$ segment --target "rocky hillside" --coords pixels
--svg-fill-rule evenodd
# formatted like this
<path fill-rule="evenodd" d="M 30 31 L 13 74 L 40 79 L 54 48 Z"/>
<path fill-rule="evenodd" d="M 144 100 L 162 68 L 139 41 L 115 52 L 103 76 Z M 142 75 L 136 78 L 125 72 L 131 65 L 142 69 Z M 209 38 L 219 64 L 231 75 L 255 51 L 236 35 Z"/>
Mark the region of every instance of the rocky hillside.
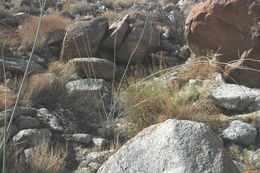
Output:
<path fill-rule="evenodd" d="M 100 0 L 1 0 L 0 6 L 0 168 L 3 173 L 139 173 L 256 173 L 260 172 L 260 23 L 260 0 Z"/>

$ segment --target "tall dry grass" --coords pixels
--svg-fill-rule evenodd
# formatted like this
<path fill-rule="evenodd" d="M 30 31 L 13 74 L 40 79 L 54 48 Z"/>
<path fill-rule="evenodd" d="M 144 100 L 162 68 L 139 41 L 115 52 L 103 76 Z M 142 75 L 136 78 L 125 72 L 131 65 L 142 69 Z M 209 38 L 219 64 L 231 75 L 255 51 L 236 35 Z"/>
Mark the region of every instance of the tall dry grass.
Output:
<path fill-rule="evenodd" d="M 52 146 L 47 142 L 42 142 L 42 144 L 36 147 L 33 151 L 28 162 L 33 173 L 60 173 L 64 170 L 66 162 L 65 161 L 65 160 L 67 156 L 67 152 L 63 147 L 59 146 Z"/>
<path fill-rule="evenodd" d="M 68 25 L 72 23 L 72 20 L 68 18 L 63 17 L 56 13 L 53 14 L 44 16 L 42 19 L 42 23 L 40 29 L 40 36 L 46 34 L 46 33 L 50 33 L 59 30 L 64 30 Z M 35 35 L 37 28 L 37 24 L 39 20 L 39 17 L 33 17 L 29 19 L 28 20 L 24 25 L 23 25 L 21 30 L 20 31 L 20 36 L 22 40 L 22 45 L 26 48 L 32 45 L 33 41 L 34 41 Z M 37 45 L 39 46 L 43 43 L 39 42 L 41 41 L 40 37 L 37 41 Z"/>

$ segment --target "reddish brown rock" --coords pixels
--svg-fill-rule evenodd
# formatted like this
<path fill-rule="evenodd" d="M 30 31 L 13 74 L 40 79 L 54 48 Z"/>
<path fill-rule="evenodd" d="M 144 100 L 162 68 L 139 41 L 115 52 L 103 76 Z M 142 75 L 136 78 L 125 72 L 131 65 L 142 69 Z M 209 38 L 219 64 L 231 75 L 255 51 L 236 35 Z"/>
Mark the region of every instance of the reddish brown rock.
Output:
<path fill-rule="evenodd" d="M 256 28 L 255 27 L 260 18 L 260 1 L 252 0 L 216 0 L 218 1 L 208 0 L 195 6 L 190 13 L 186 21 L 186 29 L 185 33 L 188 44 L 193 53 L 199 56 L 204 56 L 213 53 L 218 53 L 216 60 L 223 64 L 236 60 L 239 61 L 231 66 L 226 67 L 226 76 L 230 75 L 236 82 L 252 87 L 260 87 L 260 75 L 257 71 L 258 68 L 260 71 L 260 63 L 254 60 L 259 60 L 260 53 L 259 52 L 259 44 L 256 37 L 252 39 L 255 32 L 252 28 Z M 241 67 L 247 67 L 247 69 L 241 69 Z"/>
<path fill-rule="evenodd" d="M 234 80 L 239 83 L 250 87 L 260 87 L 260 32 L 255 35 L 254 40 L 254 47 L 252 48 L 248 51 L 244 53 L 240 60 L 236 63 L 226 66 L 225 71 L 225 77 L 230 81 Z"/>

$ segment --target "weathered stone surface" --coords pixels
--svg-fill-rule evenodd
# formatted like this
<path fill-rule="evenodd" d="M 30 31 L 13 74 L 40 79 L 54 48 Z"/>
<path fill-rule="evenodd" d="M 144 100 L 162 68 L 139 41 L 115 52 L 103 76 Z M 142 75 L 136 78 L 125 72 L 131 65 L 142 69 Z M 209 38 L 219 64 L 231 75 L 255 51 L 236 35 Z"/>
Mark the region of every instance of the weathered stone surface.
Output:
<path fill-rule="evenodd" d="M 127 22 L 126 21 L 128 20 L 129 16 L 128 14 L 121 19 L 115 22 L 110 26 L 106 37 L 102 43 L 102 45 L 100 45 L 106 49 L 114 50 L 114 49 L 119 47 L 121 44 L 125 36 L 127 30 L 129 26 Z"/>
<path fill-rule="evenodd" d="M 215 1 L 208 0 L 203 3 L 196 5 L 192 10 L 186 21 L 186 33 L 187 41 L 189 46 L 193 52 L 199 55 L 205 55 L 212 50 L 219 53 L 224 55 L 221 61 L 223 62 L 227 62 L 230 60 L 238 59 L 238 51 L 241 52 L 251 47 L 252 44 L 250 27 L 254 25 L 254 19 L 253 14 L 249 14 L 249 7 L 255 0 L 247 0 L 249 1 L 239 0 Z M 226 55 L 232 55 L 229 57 Z"/>
<path fill-rule="evenodd" d="M 260 90 L 256 90 L 252 89 L 246 87 L 233 84 L 227 84 L 223 83 L 218 86 L 213 88 L 209 96 L 216 104 L 220 106 L 229 110 L 242 111 L 246 109 L 255 102 L 256 98 L 260 96 Z"/>
<path fill-rule="evenodd" d="M 22 146 L 27 147 L 31 147 L 36 146 L 42 142 L 44 141 L 49 142 L 51 138 L 52 135 L 49 129 L 26 129 L 21 131 L 13 137 L 13 142 L 14 142 Z"/>
<path fill-rule="evenodd" d="M 229 81 L 234 82 L 250 87 L 260 87 L 260 79 L 259 74 L 260 66 L 259 61 L 260 53 L 259 49 L 260 41 L 260 1 L 250 0 L 245 1 L 241 0 L 212 1 L 208 0 L 203 3 L 201 3 L 194 7 L 186 21 L 186 36 L 188 44 L 192 51 L 193 52 L 198 55 L 205 55 L 213 53 L 218 53 L 211 57 L 214 57 L 216 61 L 221 63 L 219 66 L 223 68 L 226 66 L 224 74 Z M 233 63 L 228 66 L 222 63 Z"/>
<path fill-rule="evenodd" d="M 39 123 L 38 119 L 28 116 L 19 116 L 19 117 L 15 119 L 15 124 L 17 124 L 18 129 L 21 130 L 26 129 L 30 129 L 39 128 L 40 124 L 40 121 Z"/>
<path fill-rule="evenodd" d="M 92 136 L 88 134 L 73 134 L 72 136 L 73 140 L 76 140 L 74 141 L 82 143 L 86 144 L 90 144 L 92 141 Z"/>
<path fill-rule="evenodd" d="M 83 160 L 85 160 L 87 164 L 93 162 L 101 163 L 105 160 L 107 160 L 109 156 L 115 152 L 114 150 L 106 150 L 108 151 L 96 152 L 92 152 L 88 154 L 88 155 L 83 158 Z"/>
<path fill-rule="evenodd" d="M 69 61 L 69 63 L 73 64 L 76 67 L 78 75 L 85 78 L 99 78 L 109 80 L 113 80 L 113 78 L 116 80 L 120 80 L 123 74 L 122 70 L 116 65 L 112 62 L 108 60 L 104 59 L 95 58 L 91 57 L 92 58 L 76 58 Z"/>
<path fill-rule="evenodd" d="M 90 20 L 78 22 L 69 26 L 67 29 L 63 43 L 61 55 L 61 59 L 66 61 L 67 60 L 74 58 L 83 57 L 89 57 L 94 56 L 96 52 L 104 35 L 104 34 L 107 30 L 108 26 L 108 20 L 104 17 L 97 17 Z"/>
<path fill-rule="evenodd" d="M 7 71 L 9 71 L 23 74 L 25 71 L 28 61 L 21 59 L 20 59 L 13 57 L 4 57 L 4 62 L 2 58 L 0 60 L 0 68 L 2 68 L 3 62 L 5 63 L 5 67 Z M 34 62 L 30 62 L 29 68 L 28 71 L 29 75 L 31 73 L 42 73 L 46 71 L 45 69 L 38 64 Z"/>
<path fill-rule="evenodd" d="M 247 145 L 253 144 L 255 140 L 257 133 L 257 132 L 256 128 L 251 125 L 247 123 L 245 123 L 239 120 L 236 120 L 231 122 L 229 127 L 223 131 L 223 137 L 226 139 L 231 141 L 235 143 Z"/>
<path fill-rule="evenodd" d="M 38 110 L 37 116 L 40 120 L 40 121 L 45 123 L 46 124 L 50 127 L 50 129 L 58 131 L 62 131 L 63 129 L 62 123 L 60 121 L 60 119 L 59 119 L 54 115 L 50 113 L 49 112 L 47 109 L 43 108 Z"/>
<path fill-rule="evenodd" d="M 124 63 L 128 63 L 128 62 L 131 57 L 131 62 L 135 62 L 142 59 L 146 58 L 147 55 L 153 51 L 154 51 L 160 47 L 160 36 L 158 31 L 156 28 L 155 24 L 151 21 L 146 22 L 145 18 L 144 17 L 144 21 L 137 19 L 144 16 L 146 17 L 146 15 L 139 14 L 137 13 L 133 13 L 131 18 L 136 20 L 139 21 L 131 25 L 131 31 L 126 37 L 121 46 L 118 48 L 117 53 L 117 61 L 123 62 Z"/>
<path fill-rule="evenodd" d="M 187 17 L 192 8 L 197 4 L 201 2 L 207 1 L 205 0 L 179 0 L 177 4 L 178 6 L 183 12 L 185 16 L 186 17 Z"/>
<path fill-rule="evenodd" d="M 228 81 L 233 82 L 234 80 L 240 84 L 255 88 L 255 87 L 259 88 L 260 86 L 260 48 L 259 50 L 260 44 L 260 23 L 259 21 L 259 26 L 258 33 L 254 37 L 254 45 L 251 49 L 244 53 L 238 62 L 231 64 L 226 66 L 225 71 L 225 77 Z"/>
<path fill-rule="evenodd" d="M 11 125 L 9 130 L 7 134 L 7 138 L 8 140 L 19 132 L 17 127 L 13 124 L 14 125 Z M 4 135 L 4 127 L 0 128 L 0 136 L 3 137 Z"/>
<path fill-rule="evenodd" d="M 109 142 L 107 139 L 101 138 L 93 138 L 93 143 L 94 143 L 96 147 L 104 147 L 108 146 Z"/>
<path fill-rule="evenodd" d="M 109 138 L 113 136 L 113 134 L 114 134 L 112 129 L 111 128 L 107 128 L 103 127 L 105 128 L 98 128 L 97 131 L 98 135 L 102 137 L 103 138 Z"/>
<path fill-rule="evenodd" d="M 32 117 L 36 116 L 37 112 L 37 109 L 26 107 L 17 107 L 14 113 L 14 120 L 17 117 L 24 115 L 25 116 L 32 116 Z M 1 111 L 3 112 L 0 112 L 0 125 L 3 125 L 4 121 L 5 113 L 5 111 Z M 8 109 L 6 112 L 8 122 L 10 120 L 13 110 L 14 109 Z"/>
<path fill-rule="evenodd" d="M 104 118 L 105 118 L 106 113 L 110 111 L 111 105 L 111 88 L 109 84 L 107 83 L 102 79 L 84 79 L 80 80 L 74 81 L 67 83 L 66 87 L 68 90 L 69 94 L 68 99 L 71 103 L 69 104 L 73 107 L 80 113 L 85 114 L 85 116 L 83 117 L 86 122 L 95 121 L 99 121 Z"/>
<path fill-rule="evenodd" d="M 145 129 L 119 149 L 117 153 L 110 157 L 101 167 L 98 171 L 98 173 L 116 173 L 141 172 L 145 173 L 170 172 L 179 173 L 202 172 L 238 172 L 231 159 L 227 156 L 220 138 L 216 136 L 210 128 L 204 124 L 189 121 L 167 120 L 166 122 L 151 126 Z"/>

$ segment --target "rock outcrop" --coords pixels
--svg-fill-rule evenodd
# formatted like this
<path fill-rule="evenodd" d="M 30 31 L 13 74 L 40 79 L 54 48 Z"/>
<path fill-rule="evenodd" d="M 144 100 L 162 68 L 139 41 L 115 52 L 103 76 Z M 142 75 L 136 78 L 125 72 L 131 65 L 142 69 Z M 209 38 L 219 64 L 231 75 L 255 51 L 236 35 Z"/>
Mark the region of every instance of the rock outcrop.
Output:
<path fill-rule="evenodd" d="M 259 29 L 257 25 L 260 19 L 260 3 L 256 1 L 252 0 L 245 1 L 241 0 L 213 1 L 207 0 L 205 3 L 201 3 L 194 7 L 186 21 L 186 38 L 189 46 L 194 53 L 198 55 L 207 55 L 211 53 L 218 53 L 215 57 L 216 61 L 222 63 L 228 63 L 234 60 L 240 60 L 234 66 L 226 68 L 226 74 L 230 76 L 233 80 L 250 87 L 259 87 L 259 68 L 259 64 L 258 62 L 260 55 L 258 47 L 259 47 L 259 36 L 255 36 Z M 248 51 L 241 57 L 244 51 Z M 244 67 L 248 68 L 250 69 L 240 69 Z M 223 64 L 221 64 L 222 68 Z"/>

